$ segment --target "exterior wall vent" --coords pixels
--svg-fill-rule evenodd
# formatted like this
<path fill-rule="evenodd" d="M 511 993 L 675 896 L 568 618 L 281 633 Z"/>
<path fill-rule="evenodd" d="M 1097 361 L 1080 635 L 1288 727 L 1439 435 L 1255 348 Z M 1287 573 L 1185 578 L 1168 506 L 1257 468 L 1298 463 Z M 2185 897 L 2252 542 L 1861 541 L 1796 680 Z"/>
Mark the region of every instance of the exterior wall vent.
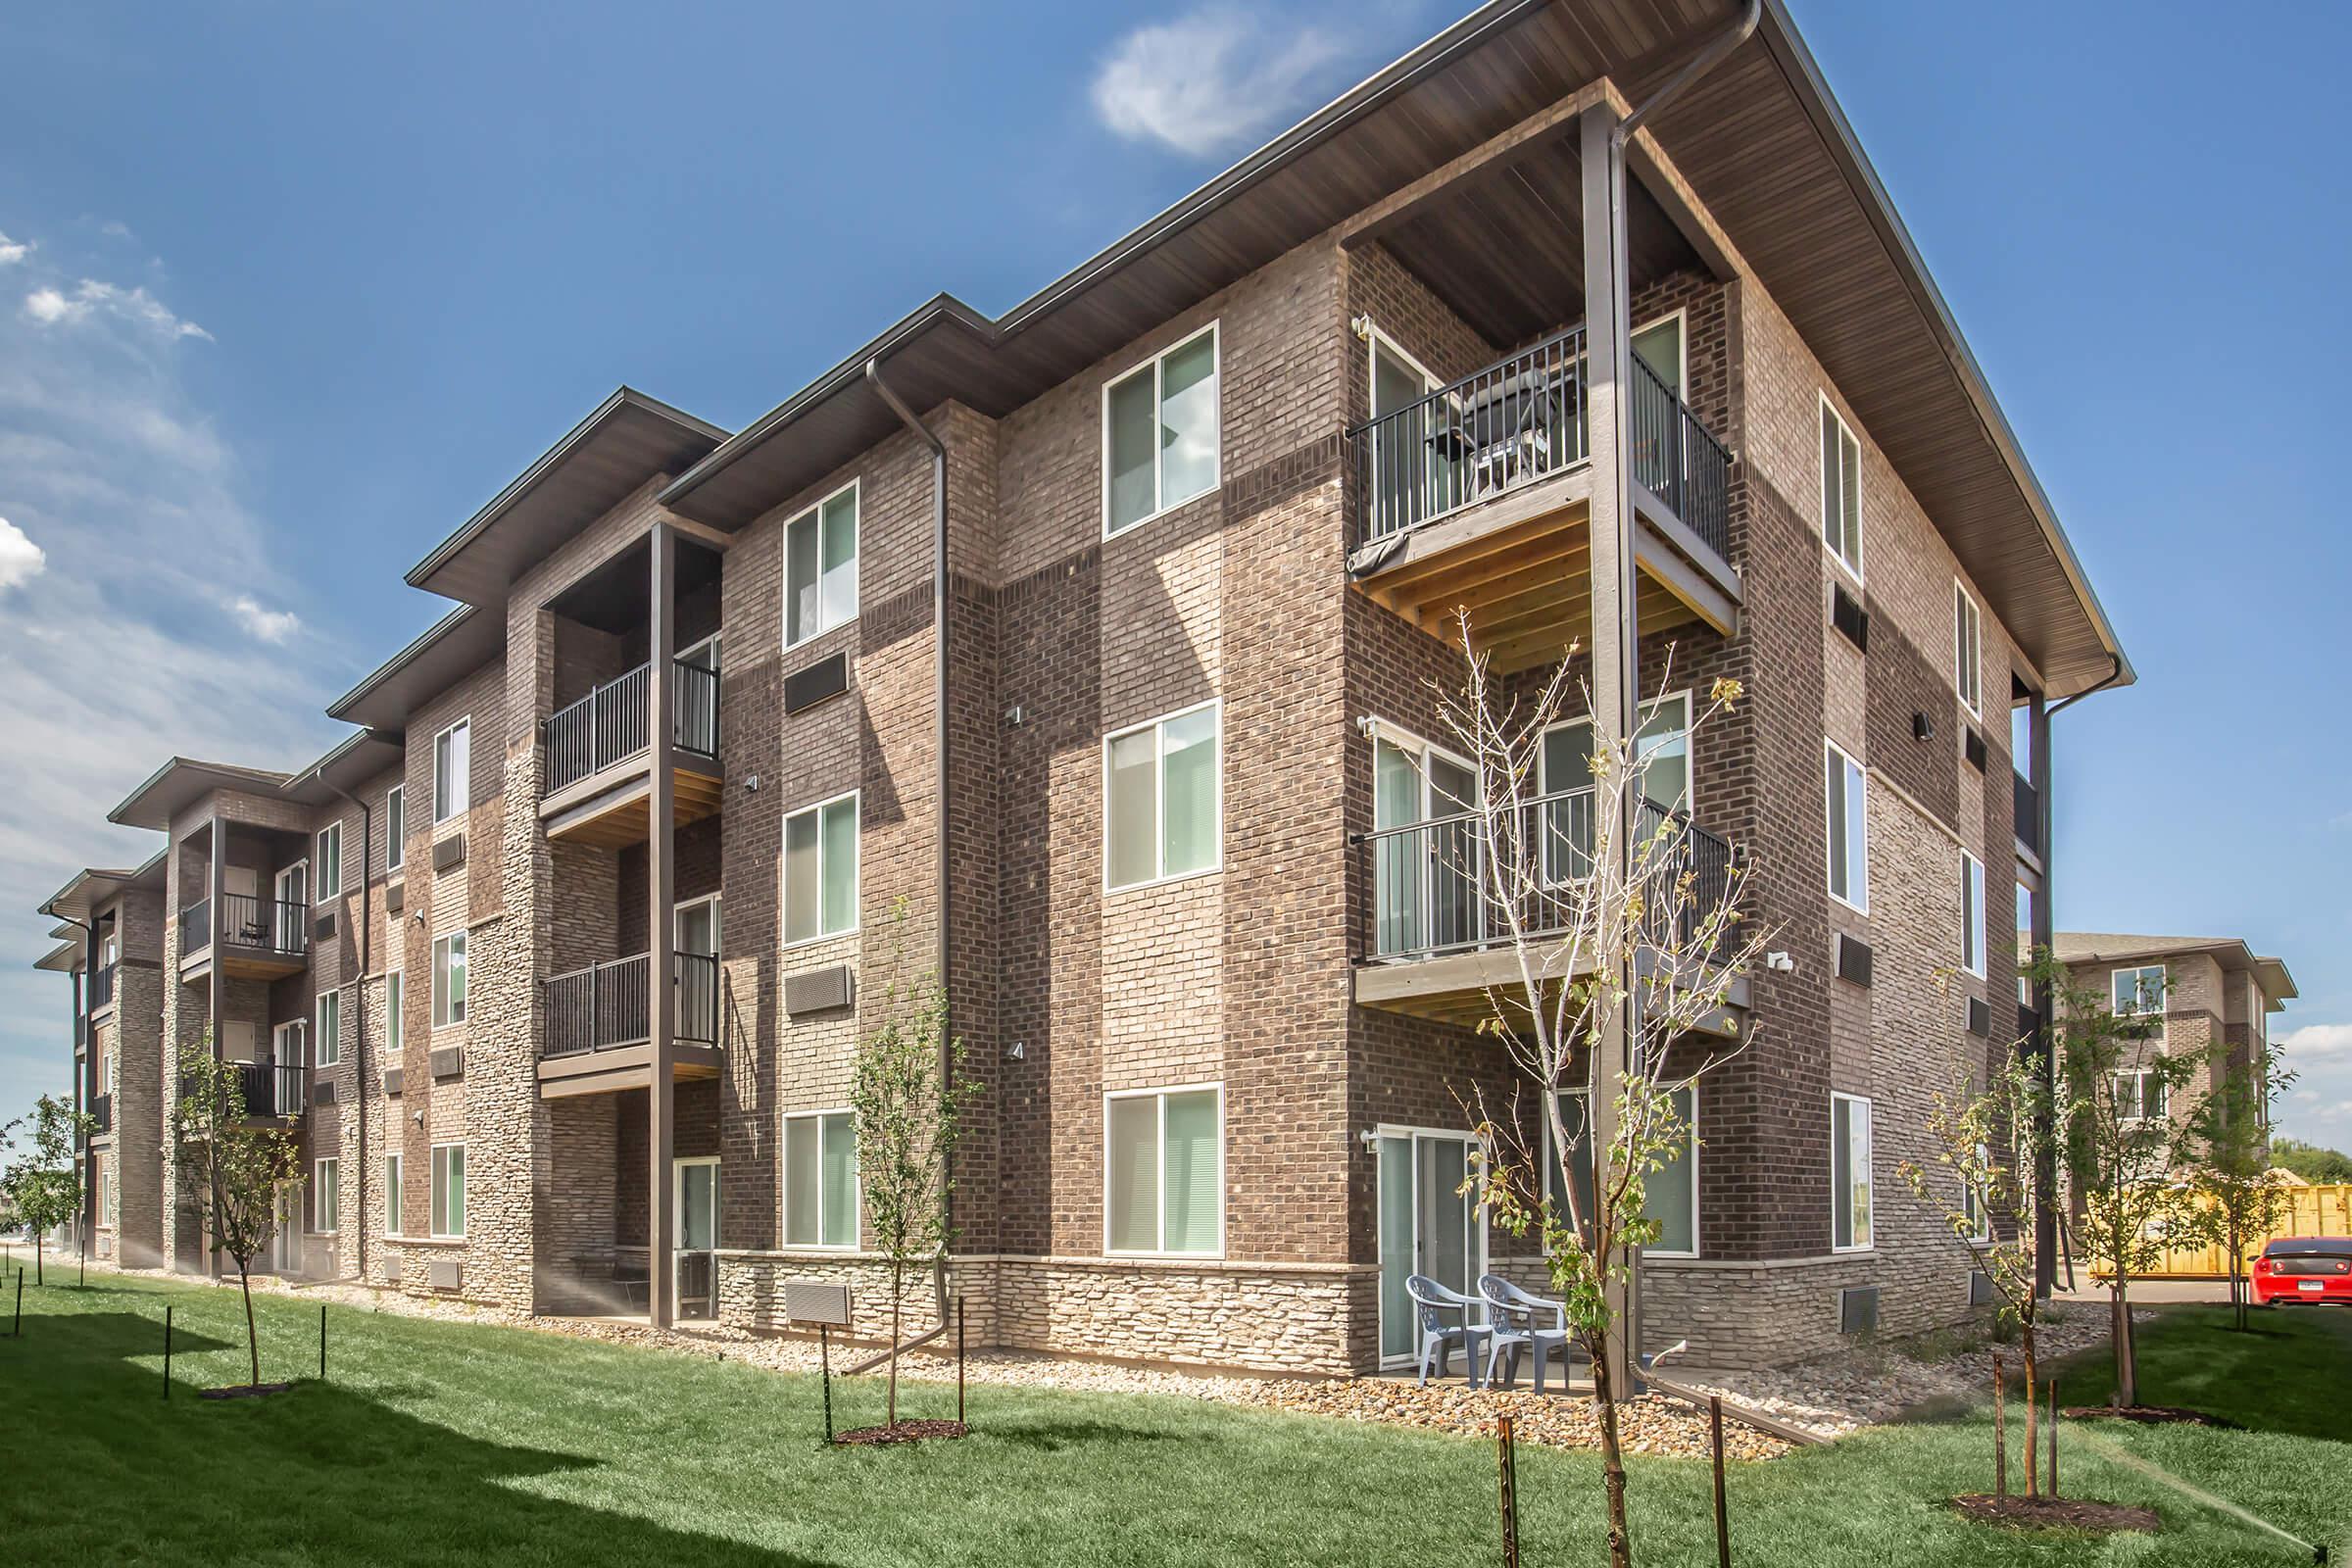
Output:
<path fill-rule="evenodd" d="M 1876 1332 L 1879 1319 L 1879 1291 L 1877 1287 L 1850 1287 L 1838 1291 L 1838 1333 L 1849 1336 Z"/>
<path fill-rule="evenodd" d="M 334 1080 L 330 1077 L 317 1080 L 312 1085 L 312 1101 L 315 1105 L 327 1105 L 336 1103 L 336 1085 Z"/>
<path fill-rule="evenodd" d="M 1866 988 L 1872 984 L 1873 960 L 1872 951 L 1869 946 L 1848 934 L 1840 932 L 1837 938 L 1837 973 L 1839 978 Z"/>
<path fill-rule="evenodd" d="M 1860 602 L 1841 585 L 1835 585 L 1832 613 L 1833 625 L 1859 651 L 1866 652 L 1870 617 Z"/>
<path fill-rule="evenodd" d="M 1967 1028 L 1969 1033 L 1981 1037 L 1986 1037 L 1989 1033 L 1990 1007 L 1983 998 L 1970 997 L 1967 1001 Z"/>
<path fill-rule="evenodd" d="M 443 872 L 465 863 L 466 857 L 466 841 L 465 833 L 461 832 L 435 842 L 432 851 L 433 866 L 436 872 Z"/>
<path fill-rule="evenodd" d="M 1997 1298 L 1992 1282 L 1983 1270 L 1972 1270 L 1969 1280 L 1969 1302 L 1971 1306 L 1982 1306 L 1994 1304 Z"/>
<path fill-rule="evenodd" d="M 314 939 L 320 941 L 332 940 L 337 934 L 337 912 L 331 909 L 317 916 L 314 921 Z"/>
<path fill-rule="evenodd" d="M 398 1097 L 402 1094 L 403 1084 L 403 1068 L 393 1067 L 384 1070 L 382 1077 L 383 1093 L 388 1097 Z"/>
<path fill-rule="evenodd" d="M 464 1072 L 464 1047 L 453 1046 L 433 1050 L 430 1054 L 430 1070 L 434 1079 L 443 1080 L 461 1077 Z"/>
<path fill-rule="evenodd" d="M 462 1266 L 460 1260 L 452 1258 L 435 1258 L 429 1264 L 429 1284 L 431 1289 L 438 1292 L 456 1292 L 462 1288 Z"/>
<path fill-rule="evenodd" d="M 1982 733 L 1973 726 L 1965 726 L 1964 753 L 1967 762 L 1981 773 L 1987 769 L 1988 758 L 1986 744 Z"/>
<path fill-rule="evenodd" d="M 794 1018 L 805 1014 L 847 1008 L 854 1000 L 854 977 L 847 963 L 787 974 L 784 981 L 785 1011 Z"/>
<path fill-rule="evenodd" d="M 405 905 L 405 883 L 398 881 L 394 881 L 387 885 L 385 892 L 385 906 L 388 913 L 396 914 L 403 911 Z"/>
<path fill-rule="evenodd" d="M 846 692 L 849 684 L 846 651 L 837 653 L 785 676 L 783 687 L 783 707 L 787 714 L 799 713 Z"/>

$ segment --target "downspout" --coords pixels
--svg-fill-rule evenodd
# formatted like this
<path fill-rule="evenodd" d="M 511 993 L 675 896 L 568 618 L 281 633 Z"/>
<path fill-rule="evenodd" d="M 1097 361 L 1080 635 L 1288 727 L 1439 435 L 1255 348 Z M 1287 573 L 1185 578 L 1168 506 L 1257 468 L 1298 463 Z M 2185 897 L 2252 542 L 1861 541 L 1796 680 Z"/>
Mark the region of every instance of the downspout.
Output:
<path fill-rule="evenodd" d="M 355 1101 L 359 1139 L 355 1190 L 358 1237 L 353 1278 L 366 1281 L 368 1223 L 366 1198 L 367 1174 L 370 1163 L 367 1147 L 368 1084 L 366 1020 L 367 1012 L 364 982 L 371 952 L 371 869 L 372 808 L 326 778 L 322 767 L 315 770 L 313 777 L 361 812 L 362 878 L 360 904 L 361 926 L 358 966 L 361 982 L 354 1035 Z"/>
<path fill-rule="evenodd" d="M 1620 524 L 1630 528 L 1630 499 L 1624 477 L 1631 450 L 1625 416 L 1625 390 L 1631 382 L 1631 309 L 1626 147 L 1642 122 L 1740 46 L 1760 24 L 1763 0 L 1748 0 L 1740 18 L 1711 40 L 1609 129 L 1605 174 L 1610 270 L 1611 364 L 1608 379 L 1618 406 L 1611 422 L 1615 431 Z M 1617 718 L 1619 734 L 1631 734 L 1638 726 L 1639 631 L 1629 564 L 1618 614 L 1625 625 L 1617 643 L 1625 668 L 1617 684 L 1622 710 Z M 1629 1392 L 1640 1394 L 1644 1385 L 1640 1354 L 1642 1315 L 1638 1250 L 1627 1249 L 1626 1356 Z"/>
<path fill-rule="evenodd" d="M 949 980 L 949 767 L 948 651 L 949 637 L 948 452 L 943 442 L 881 377 L 879 360 L 867 360 L 863 368 L 864 379 L 902 423 L 931 451 L 933 477 L 934 573 L 934 749 L 939 773 L 934 824 L 938 855 L 936 889 L 937 924 L 936 971 L 941 1006 L 939 1073 L 943 1087 L 952 1082 L 954 1030 Z M 937 1322 L 933 1329 L 903 1342 L 897 1348 L 909 1348 L 939 1338 L 948 1332 L 947 1247 L 944 1240 L 933 1269 Z M 952 1217 L 952 1176 L 943 1161 L 941 1179 L 943 1210 Z M 853 1375 L 888 1359 L 889 1351 L 847 1369 Z"/>

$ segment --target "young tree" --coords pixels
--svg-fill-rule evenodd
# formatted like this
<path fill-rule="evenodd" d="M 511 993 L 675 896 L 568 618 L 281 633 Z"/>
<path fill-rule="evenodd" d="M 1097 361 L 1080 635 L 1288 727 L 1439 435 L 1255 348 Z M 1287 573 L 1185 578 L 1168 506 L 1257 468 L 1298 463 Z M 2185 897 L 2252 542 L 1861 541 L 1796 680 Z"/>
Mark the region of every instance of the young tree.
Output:
<path fill-rule="evenodd" d="M 1554 1293 L 1565 1301 L 1570 1331 L 1592 1363 L 1612 1565 L 1632 1563 L 1618 1403 L 1626 1396 L 1610 1372 L 1628 1330 L 1616 1301 L 1634 1273 L 1634 1250 L 1655 1241 L 1660 1227 L 1646 1212 L 1644 1182 L 1687 1146 L 1691 1133 L 1677 1110 L 1677 1097 L 1741 1046 L 1719 1025 L 1735 984 L 1764 941 L 1740 916 L 1740 871 L 1728 855 L 1702 862 L 1682 804 L 1649 801 L 1644 749 L 1636 736 L 1592 739 L 1589 779 L 1543 794 L 1539 781 L 1545 730 L 1565 713 L 1574 684 L 1565 659 L 1532 697 L 1516 702 L 1502 692 L 1463 613 L 1459 625 L 1468 672 L 1461 693 L 1441 698 L 1441 721 L 1478 777 L 1456 876 L 1478 909 L 1480 940 L 1505 956 L 1516 978 L 1490 992 L 1482 1032 L 1502 1043 L 1519 1074 L 1536 1088 L 1549 1138 L 1548 1170 L 1513 1107 L 1503 1116 L 1476 1106 L 1480 1154 L 1470 1183 L 1496 1225 L 1516 1235 L 1540 1234 Z M 1591 1139 L 1567 1122 L 1562 1094 L 1581 1089 L 1589 1109 L 1611 1108 Z M 1692 723 L 1693 734 L 1742 697 L 1738 681 L 1719 680 Z M 1625 1064 L 1605 1061 L 1608 1030 L 1623 1017 Z"/>
<path fill-rule="evenodd" d="M 2235 1329 L 2247 1329 L 2246 1248 L 2268 1237 L 2283 1222 L 2289 1202 L 2285 1185 L 2271 1167 L 2269 1108 L 2297 1075 L 2284 1066 L 2282 1046 L 2269 1042 L 2259 1061 L 2232 1061 L 2227 1046 L 2217 1047 L 2211 1058 L 2223 1081 L 2192 1109 L 2181 1132 L 2180 1152 L 2190 1202 L 2178 1229 L 2178 1241 L 2217 1246 L 2225 1251 Z"/>
<path fill-rule="evenodd" d="M 927 972 L 906 988 L 894 981 L 881 1004 L 882 1022 L 862 1043 L 856 1058 L 851 1099 L 856 1128 L 858 1177 L 871 1243 L 889 1261 L 892 1313 L 886 1425 L 895 1428 L 903 1283 L 907 1267 L 924 1261 L 941 1270 L 954 1236 L 950 1204 L 954 1184 L 952 1163 L 965 1102 L 980 1088 L 964 1075 L 965 1053 L 961 1039 L 947 1039 L 946 995 L 935 972 Z M 893 916 L 903 930 L 907 913 L 903 902 Z"/>
<path fill-rule="evenodd" d="M 210 1203 L 215 1246 L 237 1264 L 248 1334 L 251 1387 L 260 1388 L 258 1342 L 250 1291 L 251 1265 L 268 1248 L 275 1234 L 280 1194 L 302 1182 L 299 1144 L 294 1128 L 264 1125 L 248 1117 L 240 1063 L 216 1059 L 208 1038 L 201 1049 L 182 1053 L 183 1094 L 172 1109 L 171 1154 L 183 1189 L 205 1195 Z"/>
<path fill-rule="evenodd" d="M 2066 1167 L 2080 1205 L 2078 1226 L 2085 1253 L 2107 1265 L 2118 1405 L 2137 1404 L 2136 1365 L 2129 1304 L 2130 1279 L 2160 1265 L 2176 1227 L 2190 1211 L 2175 1173 L 2177 1135 L 2171 1112 L 2172 1099 L 2188 1085 L 2201 1056 L 2165 1051 L 2162 996 L 2140 996 L 2131 1010 L 2118 1014 L 2099 992 L 2076 985 L 2065 966 L 2046 956 L 2035 968 L 2059 1002 L 2054 1031 L 2067 1106 L 2062 1125 Z"/>
<path fill-rule="evenodd" d="M 30 1148 L 11 1160 L 0 1180 L 18 1219 L 32 1231 L 35 1244 L 35 1282 L 44 1283 L 42 1245 L 46 1232 L 79 1215 L 85 1195 L 76 1149 L 97 1128 L 94 1117 L 76 1111 L 71 1101 L 46 1095 L 39 1097 L 30 1115 Z M 0 1146 L 10 1145 L 22 1119 L 0 1128 Z"/>
<path fill-rule="evenodd" d="M 1933 1156 L 1925 1163 L 1905 1158 L 1897 1171 L 1917 1199 L 1935 1212 L 1987 1282 L 1997 1301 L 1996 1318 L 2017 1328 L 2025 1375 L 2025 1466 L 2028 1495 L 2037 1495 L 2036 1438 L 2037 1336 L 2041 1303 L 2036 1295 L 2036 1237 L 2042 1202 L 2035 1175 L 2064 1115 L 2021 1041 L 1979 1092 L 1966 1074 L 1935 1096 L 1926 1130 Z"/>

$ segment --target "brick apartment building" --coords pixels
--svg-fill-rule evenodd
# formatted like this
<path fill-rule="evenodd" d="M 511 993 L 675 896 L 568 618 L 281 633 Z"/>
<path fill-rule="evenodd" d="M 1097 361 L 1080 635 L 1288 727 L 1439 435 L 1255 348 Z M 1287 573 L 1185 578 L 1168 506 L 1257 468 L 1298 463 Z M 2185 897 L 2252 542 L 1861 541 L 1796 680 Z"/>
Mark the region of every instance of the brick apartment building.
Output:
<path fill-rule="evenodd" d="M 2201 1066 L 2178 1095 L 2146 1071 L 2127 1074 L 2136 1082 L 2117 1085 L 2118 1104 L 2180 1122 L 2231 1073 L 2263 1070 L 2268 1055 L 2270 1018 L 2299 994 L 2291 975 L 2280 958 L 2256 955 L 2242 939 L 2060 932 L 2052 944 L 2053 955 L 2067 969 L 2073 987 L 2091 994 L 2117 1015 L 2160 1014 L 2145 1051 L 2200 1058 Z"/>
<path fill-rule="evenodd" d="M 248 1068 L 256 1112 L 296 1113 L 311 1167 L 277 1265 L 543 1312 L 637 1311 L 782 1328 L 786 1280 L 849 1280 L 869 1331 L 884 1312 L 861 1226 L 848 1100 L 853 1050 L 893 990 L 939 970 L 980 1093 L 959 1167 L 953 1278 L 978 1342 L 1249 1367 L 1366 1371 L 1406 1348 L 1402 1277 L 1538 1267 L 1459 1197 L 1468 1094 L 1511 1089 L 1499 1050 L 1468 1029 L 1491 956 L 1443 853 L 1460 798 L 1429 685 L 1459 678 L 1444 618 L 1464 603 L 1502 668 L 1531 671 L 1616 620 L 1614 561 L 1630 561 L 1645 730 L 1694 865 L 1745 865 L 1750 906 L 1788 961 L 1744 977 L 1736 1023 L 1753 1043 L 1696 1090 L 1696 1143 L 1654 1187 L 1665 1238 L 1642 1261 L 1643 1337 L 1716 1365 L 1794 1358 L 1862 1324 L 1919 1327 L 1966 1310 L 1967 1263 L 1895 1177 L 1934 1089 L 2017 1043 L 2013 928 L 2046 933 L 2050 712 L 2132 672 L 2017 443 L 1788 18 L 1767 3 L 1758 29 L 1627 138 L 1623 250 L 1607 232 L 1610 131 L 1738 17 L 1731 1 L 1513 0 L 1483 8 L 999 319 L 940 296 L 733 435 L 625 388 L 594 411 L 407 576 L 458 607 L 331 708 L 351 738 L 285 774 L 172 759 L 112 813 L 164 841 L 138 870 L 84 872 L 50 905 L 75 988 L 77 1083 L 109 1115 L 93 1145 L 99 1251 L 203 1269 L 202 1214 L 157 1156 L 167 1088 L 207 1036 Z M 1752 698 L 1690 744 L 1688 703 L 1725 674 Z M 1579 730 L 1563 727 L 1557 800 L 1573 798 Z M 1620 253 L 1631 355 L 1615 353 Z"/>

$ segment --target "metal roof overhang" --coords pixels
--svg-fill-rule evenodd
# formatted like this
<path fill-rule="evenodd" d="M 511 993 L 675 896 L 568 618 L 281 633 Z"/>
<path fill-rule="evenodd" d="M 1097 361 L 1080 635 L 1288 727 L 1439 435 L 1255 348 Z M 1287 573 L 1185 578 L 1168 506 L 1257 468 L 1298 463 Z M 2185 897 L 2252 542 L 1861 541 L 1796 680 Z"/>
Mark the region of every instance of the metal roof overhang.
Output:
<path fill-rule="evenodd" d="M 110 823 L 167 831 L 172 818 L 204 795 L 220 789 L 269 795 L 279 793 L 288 778 L 284 773 L 173 757 L 107 814 Z"/>
<path fill-rule="evenodd" d="M 134 869 L 83 869 L 40 906 L 40 912 L 85 922 L 92 918 L 92 912 L 126 891 L 139 888 L 160 889 L 164 884 L 165 851 L 160 850 L 147 860 Z M 51 936 L 64 937 L 73 928 L 61 926 Z"/>
<path fill-rule="evenodd" d="M 400 733 L 362 729 L 347 737 L 315 761 L 293 772 L 279 793 L 304 805 L 322 806 L 339 800 L 338 790 L 349 792 L 404 760 L 406 753 Z"/>
<path fill-rule="evenodd" d="M 501 609 L 509 586 L 520 572 L 655 476 L 681 473 L 726 440 L 726 431 L 624 386 L 617 390 L 407 574 L 409 584 L 478 608 Z"/>
<path fill-rule="evenodd" d="M 63 973 L 71 973 L 82 966 L 81 947 L 77 941 L 64 943 L 34 961 L 34 969 Z"/>
<path fill-rule="evenodd" d="M 1739 0 L 1495 0 L 1406 56 L 995 321 L 944 294 L 917 310 L 681 474 L 661 496 L 677 513 L 725 530 L 739 529 L 899 427 L 861 377 L 866 360 L 884 360 L 893 387 L 917 410 L 955 398 L 988 415 L 1004 415 L 1300 243 L 1605 74 L 1636 100 L 1738 15 Z M 1780 0 L 1766 0 L 1758 32 L 1651 122 L 1651 131 L 1811 346 L 2058 698 L 2132 670 L 2081 565 L 1948 310 Z"/>
<path fill-rule="evenodd" d="M 462 604 L 327 708 L 328 716 L 388 733 L 402 731 L 416 706 L 439 694 L 503 651 L 507 621 L 500 612 Z"/>

